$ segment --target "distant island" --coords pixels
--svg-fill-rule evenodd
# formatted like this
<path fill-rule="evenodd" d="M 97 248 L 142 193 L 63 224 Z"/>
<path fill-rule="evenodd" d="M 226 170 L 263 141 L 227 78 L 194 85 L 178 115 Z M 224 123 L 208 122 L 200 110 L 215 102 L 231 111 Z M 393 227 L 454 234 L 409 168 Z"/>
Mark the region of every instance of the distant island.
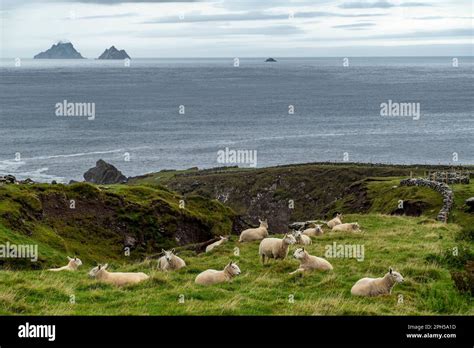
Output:
<path fill-rule="evenodd" d="M 57 44 L 53 44 L 53 46 L 49 49 L 34 56 L 34 59 L 84 59 L 80 53 L 78 52 L 70 42 L 58 42 Z"/>
<path fill-rule="evenodd" d="M 264 61 L 266 62 L 278 62 L 273 58 L 269 58 Z"/>
<path fill-rule="evenodd" d="M 127 59 L 131 59 L 129 55 L 127 54 L 125 50 L 119 50 L 113 46 L 106 50 L 97 58 L 100 59 L 115 59 L 120 60 Z"/>

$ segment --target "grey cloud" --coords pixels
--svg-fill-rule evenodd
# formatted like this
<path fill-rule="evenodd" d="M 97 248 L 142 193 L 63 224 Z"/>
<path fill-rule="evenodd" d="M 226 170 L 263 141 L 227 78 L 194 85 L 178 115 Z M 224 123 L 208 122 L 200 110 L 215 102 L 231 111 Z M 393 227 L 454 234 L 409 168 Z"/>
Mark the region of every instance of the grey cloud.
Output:
<path fill-rule="evenodd" d="M 418 2 L 409 2 L 401 3 L 397 5 L 385 0 L 376 1 L 370 2 L 365 1 L 347 2 L 340 5 L 339 7 L 345 9 L 372 9 L 376 8 L 381 9 L 386 9 L 394 7 L 417 7 L 432 6 L 429 4 Z"/>
<path fill-rule="evenodd" d="M 351 24 L 339 25 L 333 26 L 333 28 L 348 29 L 362 29 L 374 26 L 376 25 L 373 23 L 354 23 L 356 24 Z"/>

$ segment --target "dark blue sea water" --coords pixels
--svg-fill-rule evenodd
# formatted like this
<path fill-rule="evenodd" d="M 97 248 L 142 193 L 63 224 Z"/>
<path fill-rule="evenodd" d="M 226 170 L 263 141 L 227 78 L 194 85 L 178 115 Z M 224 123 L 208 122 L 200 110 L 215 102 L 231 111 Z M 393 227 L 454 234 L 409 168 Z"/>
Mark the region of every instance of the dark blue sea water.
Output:
<path fill-rule="evenodd" d="M 459 57 L 459 67 L 453 67 L 451 58 L 419 58 L 350 58 L 348 67 L 343 66 L 342 58 L 297 58 L 277 59 L 278 63 L 264 63 L 262 58 L 241 58 L 239 67 L 234 67 L 234 59 L 134 59 L 128 68 L 120 61 L 75 60 L 71 61 L 41 60 L 21 60 L 21 67 L 14 67 L 14 60 L 1 60 L 0 68 L 0 174 L 10 173 L 22 178 L 30 177 L 40 181 L 82 179 L 82 174 L 100 158 L 114 163 L 127 177 L 165 169 L 179 169 L 197 166 L 201 168 L 221 166 L 217 161 L 217 152 L 225 148 L 257 151 L 258 167 L 318 161 L 344 161 L 387 163 L 431 163 L 474 164 L 474 120 L 473 57 Z M 420 103 L 420 120 L 409 117 L 381 117 L 380 104 L 388 101 Z M 89 120 L 85 117 L 57 117 L 55 105 L 64 102 L 95 103 L 95 120 Z M 180 105 L 185 106 L 185 115 L 179 113 Z M 294 114 L 288 114 L 290 104 L 294 106 Z M 457 153 L 458 162 L 454 161 L 453 153 Z"/>

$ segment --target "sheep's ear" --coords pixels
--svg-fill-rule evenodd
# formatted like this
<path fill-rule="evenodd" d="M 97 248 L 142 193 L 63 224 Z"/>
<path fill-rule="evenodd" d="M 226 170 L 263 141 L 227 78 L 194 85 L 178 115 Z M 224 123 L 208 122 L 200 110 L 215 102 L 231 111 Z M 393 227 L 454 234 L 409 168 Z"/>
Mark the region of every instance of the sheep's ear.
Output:
<path fill-rule="evenodd" d="M 260 219 L 258 219 L 259 223 L 260 223 L 264 222 Z"/>
<path fill-rule="evenodd" d="M 104 266 L 102 267 L 104 270 L 108 267 L 108 263 L 104 264 L 106 265 L 102 265 Z"/>
<path fill-rule="evenodd" d="M 174 248 L 170 251 L 174 254 L 175 253 L 175 249 Z"/>
<path fill-rule="evenodd" d="M 98 266 L 98 270 L 100 270 L 102 267 L 103 266 L 99 264 Z"/>
<path fill-rule="evenodd" d="M 305 251 L 305 248 L 303 246 L 302 250 Z"/>
<path fill-rule="evenodd" d="M 165 253 L 166 252 L 163 248 L 161 252 L 161 253 Z"/>
<path fill-rule="evenodd" d="M 393 270 L 390 266 L 389 271 L 389 273 L 392 274 L 393 272 Z"/>
<path fill-rule="evenodd" d="M 71 257 L 67 256 L 67 258 L 69 261 L 73 260 Z"/>

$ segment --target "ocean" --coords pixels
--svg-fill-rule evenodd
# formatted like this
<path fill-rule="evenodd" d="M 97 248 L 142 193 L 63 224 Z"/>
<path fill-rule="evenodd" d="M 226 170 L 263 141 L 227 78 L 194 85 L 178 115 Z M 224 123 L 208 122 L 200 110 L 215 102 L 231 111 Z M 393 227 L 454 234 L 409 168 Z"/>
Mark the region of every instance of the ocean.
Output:
<path fill-rule="evenodd" d="M 453 66 L 452 57 L 368 58 L 349 58 L 344 67 L 343 58 L 277 58 L 277 63 L 265 63 L 263 58 L 165 59 L 132 59 L 129 66 L 120 61 L 78 60 L 44 60 L 22 59 L 16 67 L 13 59 L 0 59 L 0 175 L 12 174 L 21 179 L 30 178 L 41 182 L 82 180 L 82 174 L 101 158 L 115 165 L 128 177 L 167 169 L 206 168 L 230 165 L 265 167 L 284 164 L 326 161 L 407 164 L 474 164 L 474 120 L 473 57 L 458 57 L 458 67 Z M 58 104 L 87 103 L 95 116 L 79 115 L 80 109 L 73 108 L 72 114 L 58 112 Z M 239 156 L 225 156 L 225 162 L 219 155 L 223 150 Z M 389 114 L 382 114 L 382 105 L 389 106 Z M 255 161 L 246 160 L 245 154 L 253 154 Z M 399 105 L 399 114 L 392 106 Z"/>

